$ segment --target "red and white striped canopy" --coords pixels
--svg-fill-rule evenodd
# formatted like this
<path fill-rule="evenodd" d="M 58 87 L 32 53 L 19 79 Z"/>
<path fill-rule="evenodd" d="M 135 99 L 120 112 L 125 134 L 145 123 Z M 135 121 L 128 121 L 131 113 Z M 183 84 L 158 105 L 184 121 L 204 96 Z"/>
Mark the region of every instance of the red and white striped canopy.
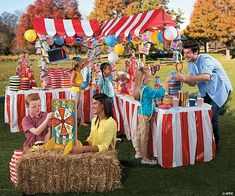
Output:
<path fill-rule="evenodd" d="M 89 36 L 96 35 L 94 36 L 99 36 L 101 32 L 101 30 L 99 24 L 97 20 L 78 20 L 58 19 L 39 18 L 35 18 L 34 21 L 34 30 L 39 34 L 47 34 L 50 36 L 55 36 L 56 34 L 62 36 L 66 35 L 69 36 L 74 36 L 75 34 L 78 36 L 85 36 L 83 35 Z"/>
<path fill-rule="evenodd" d="M 164 25 L 167 26 L 176 26 L 176 25 L 169 15 L 161 8 L 157 9 L 141 13 L 130 16 L 126 16 L 113 19 L 109 21 L 104 22 L 101 26 L 102 32 L 102 36 L 112 35 L 119 36 L 119 35 L 127 37 L 130 33 L 131 35 L 135 34 L 137 36 L 145 31 L 145 30 L 162 29 Z"/>

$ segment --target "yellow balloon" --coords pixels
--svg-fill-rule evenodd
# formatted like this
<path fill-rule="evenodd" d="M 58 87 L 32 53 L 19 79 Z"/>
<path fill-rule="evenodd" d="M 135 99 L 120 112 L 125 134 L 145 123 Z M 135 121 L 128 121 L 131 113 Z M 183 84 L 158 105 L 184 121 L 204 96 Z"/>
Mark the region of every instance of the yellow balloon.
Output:
<path fill-rule="evenodd" d="M 30 29 L 26 31 L 25 30 L 24 37 L 27 41 L 32 42 L 36 40 L 37 35 L 35 31 L 36 30 Z"/>
<path fill-rule="evenodd" d="M 154 31 L 151 35 L 151 40 L 154 44 L 158 43 L 158 31 Z"/>
<path fill-rule="evenodd" d="M 114 47 L 114 52 L 119 55 L 123 53 L 124 51 L 124 46 L 123 48 L 122 44 L 116 44 Z"/>

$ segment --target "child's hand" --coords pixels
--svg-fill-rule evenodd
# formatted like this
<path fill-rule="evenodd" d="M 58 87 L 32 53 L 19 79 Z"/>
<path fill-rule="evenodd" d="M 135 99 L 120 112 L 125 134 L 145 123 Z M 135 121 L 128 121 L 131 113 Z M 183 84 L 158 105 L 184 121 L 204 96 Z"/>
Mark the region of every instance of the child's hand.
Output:
<path fill-rule="evenodd" d="M 165 89 L 167 88 L 168 84 L 168 83 L 171 79 L 171 77 L 169 75 L 165 80 L 162 87 Z"/>
<path fill-rule="evenodd" d="M 53 116 L 54 115 L 53 112 L 51 112 L 47 114 L 46 120 L 50 120 Z"/>

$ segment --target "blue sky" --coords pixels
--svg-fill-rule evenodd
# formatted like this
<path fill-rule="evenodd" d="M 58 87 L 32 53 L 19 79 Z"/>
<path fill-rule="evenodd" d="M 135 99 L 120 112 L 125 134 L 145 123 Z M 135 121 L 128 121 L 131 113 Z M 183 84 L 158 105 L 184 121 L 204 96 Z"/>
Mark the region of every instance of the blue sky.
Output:
<path fill-rule="evenodd" d="M 35 3 L 34 2 L 34 0 L 0 0 L 0 14 L 5 11 L 12 13 L 13 13 L 16 11 L 24 12 L 29 4 Z M 193 6 L 196 1 L 197 0 L 170 0 L 170 2 L 168 5 L 171 9 L 175 9 L 177 10 L 179 8 L 183 10 L 184 12 L 184 16 L 186 19 L 185 24 L 184 24 L 180 27 L 183 29 L 189 22 L 189 18 L 191 13 L 193 9 Z M 84 17 L 88 15 L 92 9 L 95 0 L 79 0 L 79 10 L 82 14 Z"/>

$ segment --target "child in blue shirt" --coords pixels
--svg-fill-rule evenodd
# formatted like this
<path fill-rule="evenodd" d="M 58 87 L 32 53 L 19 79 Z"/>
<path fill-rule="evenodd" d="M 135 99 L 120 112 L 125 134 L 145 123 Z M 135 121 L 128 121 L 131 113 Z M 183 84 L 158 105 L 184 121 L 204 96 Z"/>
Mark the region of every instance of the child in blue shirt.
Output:
<path fill-rule="evenodd" d="M 141 106 L 138 110 L 138 129 L 136 134 L 135 151 L 136 151 L 135 158 L 142 158 L 141 163 L 144 164 L 154 165 L 157 164 L 157 160 L 152 160 L 147 157 L 148 151 L 147 153 L 148 138 L 150 129 L 150 125 L 151 119 L 153 115 L 156 110 L 156 107 L 153 100 L 156 98 L 158 98 L 162 97 L 165 93 L 165 89 L 167 86 L 170 79 L 170 77 L 168 77 L 165 81 L 163 85 L 160 89 L 153 89 L 149 86 L 148 85 L 151 79 L 150 76 L 150 71 L 142 67 L 136 72 L 135 79 L 135 84 L 134 88 L 133 95 L 136 100 L 140 101 Z"/>
<path fill-rule="evenodd" d="M 108 63 L 102 63 L 100 66 L 101 74 L 102 72 L 102 77 L 101 77 L 98 79 L 99 93 L 103 93 L 107 95 L 112 100 L 113 100 L 115 93 L 114 94 L 114 89 L 113 84 L 114 86 L 114 81 L 116 82 L 120 80 L 122 78 L 118 78 L 114 79 L 114 76 L 112 74 L 112 68 L 110 64 Z"/>

